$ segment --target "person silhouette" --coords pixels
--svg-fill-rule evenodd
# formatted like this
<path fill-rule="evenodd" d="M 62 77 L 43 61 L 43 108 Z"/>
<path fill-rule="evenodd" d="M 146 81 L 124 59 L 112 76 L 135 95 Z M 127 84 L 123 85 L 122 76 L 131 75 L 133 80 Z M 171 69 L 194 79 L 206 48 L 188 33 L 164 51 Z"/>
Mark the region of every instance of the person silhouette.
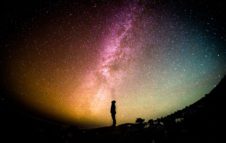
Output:
<path fill-rule="evenodd" d="M 114 100 L 113 99 L 111 106 L 111 112 L 110 110 L 113 123 L 112 126 L 115 127 L 116 125 L 116 116 L 115 118 L 116 112 L 116 104 L 115 106 L 116 101 Z"/>

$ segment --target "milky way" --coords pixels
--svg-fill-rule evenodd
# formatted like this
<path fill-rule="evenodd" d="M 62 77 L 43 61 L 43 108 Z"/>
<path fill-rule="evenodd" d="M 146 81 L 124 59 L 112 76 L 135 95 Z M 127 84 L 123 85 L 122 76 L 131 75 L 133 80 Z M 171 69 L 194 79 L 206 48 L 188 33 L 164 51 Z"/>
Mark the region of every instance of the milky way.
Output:
<path fill-rule="evenodd" d="M 120 11 L 110 20 L 112 23 L 106 27 L 109 29 L 107 34 L 103 41 L 102 47 L 101 47 L 99 52 L 100 56 L 98 62 L 96 66 L 93 70 L 89 71 L 87 77 L 84 77 L 87 79 L 84 83 L 85 88 L 88 89 L 92 88 L 96 88 L 96 94 L 92 95 L 93 99 L 91 108 L 96 112 L 102 110 L 107 107 L 106 101 L 110 101 L 117 98 L 114 93 L 123 81 L 126 75 L 128 70 L 131 66 L 135 61 L 136 51 L 141 50 L 142 47 L 138 46 L 137 44 L 133 45 L 126 44 L 122 45 L 123 41 L 127 38 L 132 35 L 131 31 L 132 31 L 134 21 L 136 20 L 135 17 L 140 10 L 138 9 L 136 5 L 132 3 L 132 4 L 124 8 Z M 103 109 L 99 109 L 102 107 Z"/>
<path fill-rule="evenodd" d="M 19 33 L 17 37 L 8 45 L 6 56 L 7 62 L 5 69 L 8 71 L 6 75 L 7 83 L 17 95 L 18 99 L 33 109 L 55 118 L 72 122 L 76 124 L 92 127 L 95 126 L 111 125 L 110 108 L 111 100 L 116 100 L 117 112 L 117 123 L 134 122 L 136 118 L 141 117 L 147 119 L 156 118 L 167 115 L 193 103 L 209 92 L 219 81 L 226 72 L 224 63 L 226 50 L 223 45 L 225 38 L 215 31 L 214 21 L 214 17 L 207 17 L 207 20 L 197 20 L 197 15 L 186 9 L 182 12 L 169 4 L 167 6 L 146 1 L 135 1 L 109 1 L 84 3 L 80 2 L 67 5 L 63 4 L 53 5 L 51 9 L 44 10 L 40 10 L 40 15 L 33 18 L 29 24 L 25 26 L 24 31 Z"/>

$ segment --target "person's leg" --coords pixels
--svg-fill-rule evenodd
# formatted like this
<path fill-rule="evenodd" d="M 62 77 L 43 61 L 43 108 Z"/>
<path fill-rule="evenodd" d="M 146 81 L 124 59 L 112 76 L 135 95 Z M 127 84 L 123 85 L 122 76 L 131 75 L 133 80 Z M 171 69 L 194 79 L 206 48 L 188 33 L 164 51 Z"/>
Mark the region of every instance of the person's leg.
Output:
<path fill-rule="evenodd" d="M 112 114 L 113 126 L 116 126 L 116 121 L 115 114 Z"/>

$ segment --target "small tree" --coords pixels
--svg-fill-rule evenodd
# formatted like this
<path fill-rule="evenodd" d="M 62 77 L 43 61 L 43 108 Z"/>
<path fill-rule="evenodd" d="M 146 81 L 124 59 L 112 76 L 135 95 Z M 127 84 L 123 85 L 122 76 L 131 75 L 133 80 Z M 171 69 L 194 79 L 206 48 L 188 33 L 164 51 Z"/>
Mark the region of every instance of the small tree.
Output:
<path fill-rule="evenodd" d="M 146 119 L 138 118 L 136 120 L 137 125 L 138 124 L 143 124 L 145 120 Z"/>
<path fill-rule="evenodd" d="M 154 120 L 152 119 L 151 118 L 148 122 L 148 123 L 151 127 L 154 123 Z"/>

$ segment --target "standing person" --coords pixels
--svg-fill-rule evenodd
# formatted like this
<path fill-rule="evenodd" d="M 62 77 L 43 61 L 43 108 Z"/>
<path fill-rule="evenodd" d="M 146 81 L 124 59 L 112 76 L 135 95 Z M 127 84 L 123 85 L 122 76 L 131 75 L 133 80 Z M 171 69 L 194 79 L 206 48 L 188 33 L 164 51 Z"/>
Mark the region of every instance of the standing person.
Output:
<path fill-rule="evenodd" d="M 115 119 L 116 111 L 116 104 L 115 106 L 116 101 L 114 100 L 113 99 L 111 106 L 111 112 L 110 110 L 113 123 L 112 126 L 115 127 L 116 125 L 116 117 Z"/>

